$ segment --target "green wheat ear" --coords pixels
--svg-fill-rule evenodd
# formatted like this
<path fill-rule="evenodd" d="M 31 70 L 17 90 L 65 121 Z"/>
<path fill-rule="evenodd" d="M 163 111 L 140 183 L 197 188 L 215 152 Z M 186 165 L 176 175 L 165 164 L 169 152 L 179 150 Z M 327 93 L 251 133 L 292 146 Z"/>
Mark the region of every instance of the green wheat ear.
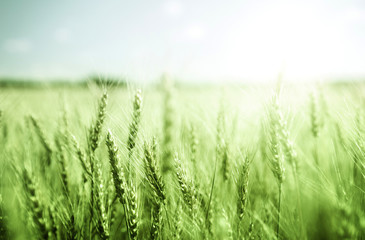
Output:
<path fill-rule="evenodd" d="M 281 145 L 282 145 L 285 158 L 294 168 L 297 168 L 298 164 L 297 159 L 297 154 L 292 141 L 290 137 L 290 133 L 288 129 L 287 122 L 284 118 L 280 108 L 279 103 L 278 95 L 274 94 L 272 102 L 272 109 L 274 116 L 273 116 L 278 125 L 279 133 L 279 138 Z"/>
<path fill-rule="evenodd" d="M 166 198 L 164 185 L 162 181 L 162 177 L 158 168 L 156 160 L 152 151 L 152 148 L 146 143 L 145 142 L 144 149 L 145 169 L 146 176 L 149 184 L 151 188 L 154 192 L 159 200 L 159 201 L 163 202 Z"/>
<path fill-rule="evenodd" d="M 120 161 L 119 151 L 114 138 L 111 131 L 109 129 L 106 140 L 106 145 L 108 149 L 110 166 L 116 192 L 116 194 L 122 204 L 126 204 L 126 193 L 127 189 L 125 176 L 123 171 L 120 165 L 121 159 Z"/>
<path fill-rule="evenodd" d="M 310 112 L 311 126 L 311 130 L 314 137 L 317 138 L 319 133 L 319 126 L 320 124 L 319 113 L 318 98 L 316 93 L 314 92 L 313 91 L 310 95 Z"/>
<path fill-rule="evenodd" d="M 131 157 L 133 149 L 135 148 L 135 143 L 139 127 L 141 117 L 142 107 L 142 100 L 143 102 L 141 91 L 142 90 L 138 89 L 135 94 L 133 104 L 133 114 L 132 121 L 129 127 L 129 132 L 127 146 L 129 154 L 129 157 Z"/>
<path fill-rule="evenodd" d="M 138 235 L 139 218 L 138 213 L 138 202 L 136 186 L 133 183 L 133 179 L 129 182 L 126 181 L 123 171 L 120 166 L 120 162 L 119 151 L 116 144 L 115 140 L 110 130 L 109 130 L 107 135 L 106 144 L 108 148 L 109 158 L 110 165 L 117 197 L 122 204 L 124 209 L 125 220 L 129 237 L 132 239 L 137 239 Z"/>
<path fill-rule="evenodd" d="M 222 176 L 224 181 L 227 181 L 229 179 L 230 171 L 230 161 L 229 142 L 226 136 L 226 119 L 223 102 L 222 102 L 218 113 L 217 122 L 217 134 L 216 157 L 219 163 L 221 163 L 221 170 Z"/>
<path fill-rule="evenodd" d="M 178 153 L 175 153 L 174 158 L 176 171 L 176 175 L 180 190 L 182 194 L 183 199 L 185 203 L 188 208 L 188 210 L 193 217 L 197 213 L 195 212 L 196 208 L 196 193 L 194 188 L 194 184 L 193 184 L 191 179 L 189 179 L 187 174 L 183 168 L 182 165 L 181 161 L 178 155 Z"/>
<path fill-rule="evenodd" d="M 247 155 L 246 155 L 242 164 L 240 165 L 239 170 L 239 174 L 236 186 L 237 190 L 237 206 L 236 210 L 237 216 L 237 231 L 236 233 L 238 238 L 242 238 L 242 234 L 241 224 L 244 218 L 247 214 L 248 194 L 249 175 L 250 169 L 249 170 L 251 160 L 249 159 Z"/>
<path fill-rule="evenodd" d="M 83 182 L 86 182 L 89 177 L 89 179 L 92 177 L 91 172 L 90 165 L 86 160 L 86 155 L 84 151 L 81 148 L 79 143 L 74 135 L 72 135 L 71 138 L 72 144 L 76 151 L 76 154 L 79 161 L 83 170 L 82 175 Z"/>
<path fill-rule="evenodd" d="M 174 115 L 173 117 L 174 111 L 172 100 L 173 96 L 171 80 L 165 75 L 162 80 L 163 80 L 163 92 L 164 96 L 163 109 L 163 127 L 162 132 L 163 130 L 162 153 L 162 159 L 161 166 L 162 174 L 165 175 L 174 168 L 172 163 L 173 157 L 173 135 Z"/>
<path fill-rule="evenodd" d="M 132 121 L 129 127 L 129 133 L 127 143 L 128 157 L 129 155 L 126 174 L 128 182 L 129 180 L 130 182 L 131 178 L 135 178 L 136 173 L 135 164 L 133 164 L 132 155 L 136 144 L 136 140 L 139 128 L 141 118 L 142 106 L 142 96 L 141 91 L 139 88 L 136 92 L 133 103 L 133 112 Z"/>
<path fill-rule="evenodd" d="M 22 178 L 23 186 L 25 191 L 27 208 L 29 209 L 29 213 L 31 216 L 37 232 L 44 239 L 48 239 L 48 230 L 46 225 L 46 221 L 44 217 L 44 209 L 43 205 L 40 201 L 39 196 L 38 189 L 35 184 L 33 180 L 33 176 L 30 176 L 30 175 L 26 169 L 24 169 L 23 172 Z"/>
<path fill-rule="evenodd" d="M 150 234 L 151 239 L 157 239 L 159 238 L 162 225 L 162 208 L 166 201 L 166 193 L 165 188 L 159 168 L 157 164 L 157 152 L 156 154 L 157 143 L 156 138 L 153 138 L 151 146 L 147 143 L 144 144 L 144 160 L 145 174 L 149 185 L 153 192 L 154 197 L 150 198 L 152 202 L 152 220 Z"/>
<path fill-rule="evenodd" d="M 199 141 L 197 135 L 197 130 L 195 126 L 193 125 L 191 125 L 189 131 L 189 140 L 191 156 L 191 160 L 194 166 L 195 169 L 196 167 L 196 158 L 198 149 Z"/>
<path fill-rule="evenodd" d="M 246 213 L 247 202 L 248 194 L 249 172 L 250 161 L 249 160 L 247 156 L 246 156 L 243 163 L 241 165 L 239 169 L 239 174 L 237 184 L 237 191 L 238 195 L 237 206 L 237 215 L 240 222 L 244 217 Z"/>
<path fill-rule="evenodd" d="M 152 221 L 150 233 L 150 236 L 152 240 L 156 240 L 159 238 L 161 229 L 162 227 L 162 202 L 160 201 L 158 201 L 153 204 L 152 215 Z"/>
<path fill-rule="evenodd" d="M 130 239 L 133 240 L 138 239 L 138 227 L 139 223 L 138 214 L 138 205 L 137 200 L 138 200 L 135 186 L 130 186 L 128 189 L 128 220 L 130 235 Z"/>
<path fill-rule="evenodd" d="M 107 104 L 108 96 L 106 92 L 104 92 L 100 100 L 99 100 L 97 116 L 94 122 L 91 126 L 89 130 L 89 140 L 88 138 L 89 150 L 91 154 L 93 154 L 97 148 L 99 144 L 99 140 L 101 135 L 102 127 L 105 119 L 106 113 L 106 108 Z"/>
<path fill-rule="evenodd" d="M 268 159 L 269 159 L 269 163 L 271 170 L 277 181 L 280 186 L 283 181 L 284 175 L 283 159 L 281 150 L 280 145 L 280 122 L 281 120 L 278 112 L 278 108 L 277 97 L 274 95 L 272 99 L 272 106 L 268 109 L 269 129 L 269 139 L 268 143 L 270 155 Z"/>

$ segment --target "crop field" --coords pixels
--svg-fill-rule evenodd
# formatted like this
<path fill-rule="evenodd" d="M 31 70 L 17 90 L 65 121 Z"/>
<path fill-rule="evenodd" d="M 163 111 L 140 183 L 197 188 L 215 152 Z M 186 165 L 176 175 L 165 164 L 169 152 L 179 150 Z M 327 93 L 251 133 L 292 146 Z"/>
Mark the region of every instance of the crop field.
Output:
<path fill-rule="evenodd" d="M 365 83 L 332 84 L 256 86 L 196 87 L 176 86 L 166 81 L 160 86 L 137 86 L 113 87 L 109 86 L 65 87 L 2 88 L 0 94 L 0 239 L 365 239 Z"/>

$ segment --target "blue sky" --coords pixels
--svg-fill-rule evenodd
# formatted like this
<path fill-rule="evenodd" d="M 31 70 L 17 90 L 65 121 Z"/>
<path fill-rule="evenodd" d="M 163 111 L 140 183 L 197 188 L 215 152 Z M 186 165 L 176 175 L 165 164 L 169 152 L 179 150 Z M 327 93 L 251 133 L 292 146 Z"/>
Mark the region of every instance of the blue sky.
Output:
<path fill-rule="evenodd" d="M 321 1 L 199 1 L 185 0 L 153 1 L 143 0 L 125 1 L 107 0 L 103 1 L 89 0 L 72 1 L 28 0 L 0 0 L 0 76 L 46 79 L 55 79 L 59 78 L 76 79 L 93 74 L 120 76 L 139 81 L 148 81 L 157 79 L 164 71 L 187 81 L 252 81 L 273 80 L 281 70 L 289 80 L 323 79 L 341 77 L 354 77 L 365 76 L 365 1 L 348 0 L 344 1 L 335 0 Z"/>

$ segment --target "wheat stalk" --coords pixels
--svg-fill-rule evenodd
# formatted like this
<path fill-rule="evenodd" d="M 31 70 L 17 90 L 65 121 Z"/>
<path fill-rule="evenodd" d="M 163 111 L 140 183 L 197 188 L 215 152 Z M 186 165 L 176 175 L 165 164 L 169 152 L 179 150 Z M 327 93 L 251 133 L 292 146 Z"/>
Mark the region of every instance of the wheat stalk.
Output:
<path fill-rule="evenodd" d="M 301 202 L 301 198 L 299 190 L 300 189 L 298 177 L 298 170 L 297 172 L 298 165 L 297 154 L 294 148 L 294 145 L 290 138 L 290 133 L 287 127 L 287 123 L 283 116 L 281 111 L 279 105 L 278 95 L 275 95 L 273 101 L 273 110 L 276 114 L 279 130 L 280 142 L 282 146 L 285 159 L 287 161 L 291 164 L 293 172 L 296 188 L 297 199 L 298 205 L 299 218 L 301 223 L 300 229 L 302 236 L 305 236 L 303 224 L 302 210 L 301 207 L 302 207 Z"/>
<path fill-rule="evenodd" d="M 125 220 L 129 237 L 132 239 L 136 237 L 137 225 L 137 220 L 136 198 L 135 191 L 130 189 L 133 187 L 128 186 L 123 172 L 120 166 L 120 162 L 119 151 L 114 138 L 110 130 L 109 130 L 107 135 L 106 144 L 108 148 L 110 165 L 117 197 L 122 204 L 124 209 L 125 216 Z"/>
<path fill-rule="evenodd" d="M 268 110 L 269 112 L 269 125 L 270 129 L 269 140 L 269 147 L 270 153 L 269 162 L 270 168 L 277 181 L 278 187 L 278 194 L 279 198 L 278 205 L 278 213 L 277 226 L 276 235 L 279 240 L 280 220 L 281 204 L 282 184 L 284 176 L 283 158 L 280 150 L 279 139 L 279 121 L 277 113 L 277 98 L 274 94 L 272 101 L 272 108 Z"/>

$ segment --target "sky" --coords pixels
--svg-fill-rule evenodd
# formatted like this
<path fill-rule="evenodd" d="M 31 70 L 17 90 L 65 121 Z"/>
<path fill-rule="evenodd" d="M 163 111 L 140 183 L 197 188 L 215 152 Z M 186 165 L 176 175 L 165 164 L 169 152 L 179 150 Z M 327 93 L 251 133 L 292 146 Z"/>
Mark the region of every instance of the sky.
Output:
<path fill-rule="evenodd" d="M 102 76 L 121 77 L 137 81 L 151 81 L 166 73 L 186 81 L 259 81 L 274 80 L 281 72 L 290 81 L 303 81 L 311 79 L 353 78 L 365 76 L 365 0 L 333 0 L 279 1 L 263 0 L 257 1 L 173 0 L 164 1 L 138 0 L 131 1 L 113 0 L 65 0 L 61 1 L 45 0 L 0 0 L 0 76 L 41 80 L 64 79 L 76 80 L 95 74 Z"/>

